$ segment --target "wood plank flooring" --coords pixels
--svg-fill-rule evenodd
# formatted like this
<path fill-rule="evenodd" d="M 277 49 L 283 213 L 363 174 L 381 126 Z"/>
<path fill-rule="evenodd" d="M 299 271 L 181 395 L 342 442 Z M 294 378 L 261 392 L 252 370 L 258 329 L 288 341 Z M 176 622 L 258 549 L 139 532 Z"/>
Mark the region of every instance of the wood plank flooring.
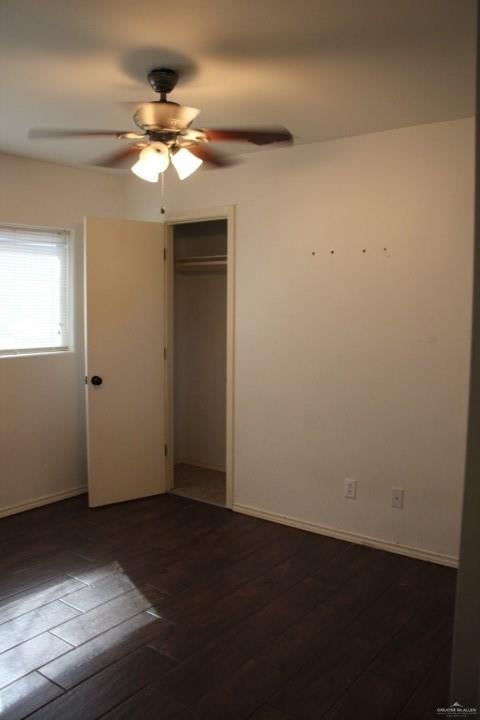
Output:
<path fill-rule="evenodd" d="M 437 707 L 447 703 L 455 578 L 453 570 L 285 527 L 171 494 L 119 505 L 89 510 L 84 496 L 0 520 L 0 717 L 4 720 L 98 720 L 338 720 L 419 720 L 433 716 Z"/>

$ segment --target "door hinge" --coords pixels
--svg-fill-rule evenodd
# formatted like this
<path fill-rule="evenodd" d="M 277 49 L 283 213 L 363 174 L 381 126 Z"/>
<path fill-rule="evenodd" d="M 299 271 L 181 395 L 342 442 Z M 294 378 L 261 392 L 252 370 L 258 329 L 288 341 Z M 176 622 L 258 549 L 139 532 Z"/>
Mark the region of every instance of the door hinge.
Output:
<path fill-rule="evenodd" d="M 85 384 L 88 384 L 88 376 L 85 376 Z"/>
<path fill-rule="evenodd" d="M 168 359 L 167 358 L 167 349 L 168 348 L 164 347 L 164 360 Z"/>
<path fill-rule="evenodd" d="M 164 258 L 165 261 L 167 257 L 167 251 L 165 247 L 163 252 Z"/>
<path fill-rule="evenodd" d="M 167 444 L 165 444 L 164 447 L 164 453 L 165 457 L 167 457 L 168 451 Z"/>

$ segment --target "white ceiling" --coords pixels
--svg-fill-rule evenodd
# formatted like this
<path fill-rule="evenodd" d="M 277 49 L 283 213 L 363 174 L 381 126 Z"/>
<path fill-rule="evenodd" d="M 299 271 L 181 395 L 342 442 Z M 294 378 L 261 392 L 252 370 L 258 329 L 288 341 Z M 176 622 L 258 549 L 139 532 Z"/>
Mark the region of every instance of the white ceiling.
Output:
<path fill-rule="evenodd" d="M 27 136 L 30 127 L 131 129 L 133 108 L 124 102 L 156 99 L 145 80 L 150 67 L 169 64 L 185 68 L 185 75 L 171 99 L 202 109 L 195 124 L 200 127 L 285 124 L 302 143 L 385 130 L 391 128 L 463 117 L 474 113 L 475 43 L 476 0 L 195 0 L 0 0 L 0 150 L 69 164 L 84 163 L 117 148 L 120 141 L 28 141 Z"/>

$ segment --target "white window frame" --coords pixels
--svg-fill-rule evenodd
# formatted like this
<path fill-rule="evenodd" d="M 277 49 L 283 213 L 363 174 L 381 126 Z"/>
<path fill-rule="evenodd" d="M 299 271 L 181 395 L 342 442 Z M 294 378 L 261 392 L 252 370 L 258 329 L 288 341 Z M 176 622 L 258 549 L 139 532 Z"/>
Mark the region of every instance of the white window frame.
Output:
<path fill-rule="evenodd" d="M 45 234 L 50 233 L 64 236 L 66 256 L 65 260 L 66 266 L 66 293 L 65 297 L 66 307 L 65 317 L 66 325 L 64 336 L 68 341 L 65 345 L 54 347 L 49 347 L 13 349 L 0 349 L 0 361 L 4 359 L 25 357 L 26 356 L 38 356 L 68 353 L 73 351 L 73 341 L 74 337 L 73 320 L 73 268 L 72 233 L 69 229 L 54 227 L 24 225 L 0 222 L 0 228 L 6 230 L 14 230 Z"/>

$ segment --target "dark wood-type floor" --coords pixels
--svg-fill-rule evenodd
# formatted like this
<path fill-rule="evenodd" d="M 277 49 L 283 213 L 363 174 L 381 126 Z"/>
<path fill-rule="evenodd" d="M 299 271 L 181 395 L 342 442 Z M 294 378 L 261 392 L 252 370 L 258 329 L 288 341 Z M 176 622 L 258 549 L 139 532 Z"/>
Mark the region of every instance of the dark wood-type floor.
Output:
<path fill-rule="evenodd" d="M 258 520 L 172 495 L 168 495 L 89 511 L 85 496 L 0 520 L 0 713 L 2 720 L 93 720 L 101 717 L 110 720 L 347 720 L 376 719 L 419 720 L 432 717 L 436 706 L 446 704 L 455 574 L 452 570 Z"/>

